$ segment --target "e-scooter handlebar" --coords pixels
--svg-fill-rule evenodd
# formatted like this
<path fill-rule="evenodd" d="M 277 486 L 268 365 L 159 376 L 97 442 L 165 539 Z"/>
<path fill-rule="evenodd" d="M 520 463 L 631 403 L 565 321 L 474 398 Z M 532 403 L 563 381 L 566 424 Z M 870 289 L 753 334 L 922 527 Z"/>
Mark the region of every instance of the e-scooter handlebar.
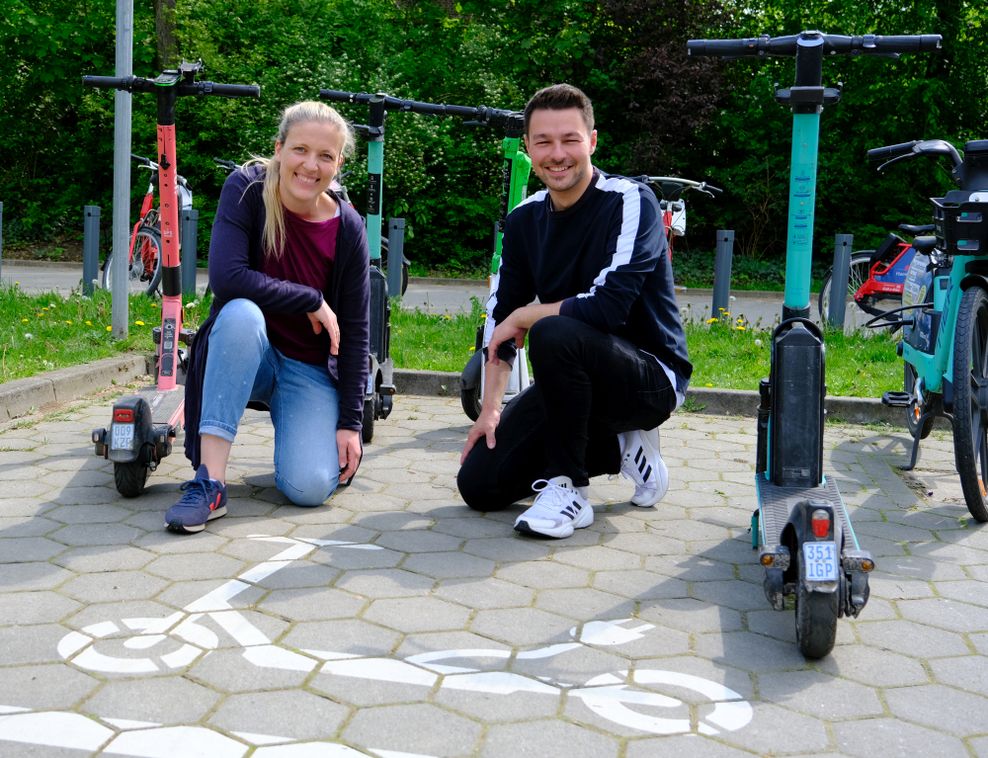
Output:
<path fill-rule="evenodd" d="M 255 85 L 224 84 L 207 81 L 179 81 L 173 85 L 178 96 L 200 96 L 213 95 L 227 97 L 260 97 L 260 87 Z M 83 76 L 83 84 L 90 87 L 121 90 L 129 92 L 156 92 L 163 86 L 170 86 L 154 80 L 134 76 L 126 77 L 92 76 Z"/>
<path fill-rule="evenodd" d="M 908 142 L 874 148 L 867 150 L 867 156 L 870 161 L 883 161 L 912 153 L 914 147 L 919 143 L 919 139 Z"/>
<path fill-rule="evenodd" d="M 883 36 L 874 34 L 854 36 L 827 34 L 815 31 L 805 31 L 800 34 L 777 37 L 762 36 L 754 38 L 734 39 L 697 39 L 686 42 L 688 55 L 732 58 L 746 56 L 794 56 L 801 41 L 822 40 L 824 52 L 828 54 L 873 55 L 896 55 L 902 53 L 924 52 L 939 49 L 943 38 L 937 34 Z"/>
<path fill-rule="evenodd" d="M 400 99 L 383 94 L 359 93 L 326 89 L 321 89 L 319 93 L 320 98 L 332 101 L 360 104 L 383 103 L 385 111 L 399 111 L 441 116 L 453 116 L 472 120 L 475 125 L 506 126 L 511 120 L 521 117 L 518 112 L 481 106 L 477 107 L 433 103 Z"/>

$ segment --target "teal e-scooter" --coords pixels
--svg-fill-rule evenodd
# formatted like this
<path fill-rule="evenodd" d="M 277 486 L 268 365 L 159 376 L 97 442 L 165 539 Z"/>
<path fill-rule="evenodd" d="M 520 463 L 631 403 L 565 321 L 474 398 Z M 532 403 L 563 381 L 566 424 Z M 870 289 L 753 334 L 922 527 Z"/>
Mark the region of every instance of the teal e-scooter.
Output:
<path fill-rule="evenodd" d="M 772 336 L 770 376 L 760 382 L 755 483 L 759 505 L 752 518 L 752 543 L 765 570 L 764 590 L 773 609 L 784 610 L 786 596 L 795 595 L 795 628 L 799 649 L 807 658 L 821 658 L 833 650 L 839 616 L 858 616 L 869 598 L 868 574 L 876 567 L 871 555 L 860 547 L 836 483 L 823 473 L 823 450 L 825 383 L 825 347 L 821 330 L 810 318 L 810 283 L 820 119 L 823 106 L 839 102 L 840 90 L 822 85 L 822 68 L 825 55 L 876 55 L 895 58 L 901 53 L 930 51 L 940 48 L 941 35 L 849 36 L 806 31 L 792 36 L 688 41 L 688 55 L 729 58 L 778 56 L 795 57 L 795 85 L 777 91 L 776 99 L 793 110 L 792 147 L 784 299 L 781 322 Z"/>

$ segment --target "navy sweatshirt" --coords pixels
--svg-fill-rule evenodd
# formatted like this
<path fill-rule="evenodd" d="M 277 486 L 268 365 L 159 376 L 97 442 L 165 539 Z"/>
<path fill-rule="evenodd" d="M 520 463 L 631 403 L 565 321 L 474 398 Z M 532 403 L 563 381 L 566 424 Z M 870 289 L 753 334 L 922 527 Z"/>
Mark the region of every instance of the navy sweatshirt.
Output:
<path fill-rule="evenodd" d="M 560 315 L 576 318 L 606 333 L 625 338 L 641 350 L 653 355 L 675 374 L 677 393 L 685 394 L 692 370 L 677 302 L 659 205 L 650 187 L 625 177 L 606 175 L 595 169 L 591 185 L 574 205 L 562 211 L 553 211 L 547 190 L 538 191 L 516 207 L 506 219 L 501 262 L 494 290 L 488 304 L 488 316 L 484 342 L 486 346 L 494 327 L 517 309 L 537 299 L 543 303 L 561 302 Z"/>

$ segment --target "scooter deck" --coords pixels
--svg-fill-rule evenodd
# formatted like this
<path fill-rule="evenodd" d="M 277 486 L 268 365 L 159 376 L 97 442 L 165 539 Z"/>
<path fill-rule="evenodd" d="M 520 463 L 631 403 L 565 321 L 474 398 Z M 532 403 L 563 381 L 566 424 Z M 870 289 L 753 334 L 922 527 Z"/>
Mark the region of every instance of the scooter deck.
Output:
<path fill-rule="evenodd" d="M 155 426 L 166 425 L 171 429 L 180 430 L 184 425 L 184 405 L 185 389 L 184 385 L 178 385 L 172 390 L 163 391 L 153 384 L 139 389 L 135 394 L 146 400 L 150 407 L 152 415 L 152 422 Z"/>
<path fill-rule="evenodd" d="M 816 487 L 787 487 L 775 485 L 762 474 L 756 474 L 756 487 L 759 503 L 758 519 L 761 544 L 767 546 L 780 545 L 782 532 L 788 521 L 791 510 L 799 502 L 805 500 L 822 500 L 832 505 L 846 539 L 850 539 L 855 550 L 859 547 L 842 498 L 835 482 L 831 479 L 825 478 L 823 483 Z"/>

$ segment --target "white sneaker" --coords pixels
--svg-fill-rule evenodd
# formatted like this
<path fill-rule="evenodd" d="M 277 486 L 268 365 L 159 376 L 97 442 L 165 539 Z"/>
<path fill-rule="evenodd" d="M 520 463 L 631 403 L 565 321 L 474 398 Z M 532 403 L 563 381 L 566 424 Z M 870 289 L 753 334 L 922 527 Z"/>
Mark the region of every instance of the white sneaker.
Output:
<path fill-rule="evenodd" d="M 532 506 L 516 519 L 514 527 L 518 532 L 556 538 L 565 538 L 571 536 L 575 529 L 589 527 L 594 521 L 593 509 L 584 493 L 574 487 L 570 478 L 565 476 L 559 476 L 548 480 L 540 479 L 533 483 L 532 490 L 538 493 Z"/>
<path fill-rule="evenodd" d="M 639 507 L 650 507 L 657 503 L 668 492 L 669 482 L 668 469 L 660 454 L 659 443 L 659 429 L 635 430 L 619 434 L 618 438 L 622 457 L 621 474 L 635 483 L 635 492 L 631 500 L 632 504 Z"/>

